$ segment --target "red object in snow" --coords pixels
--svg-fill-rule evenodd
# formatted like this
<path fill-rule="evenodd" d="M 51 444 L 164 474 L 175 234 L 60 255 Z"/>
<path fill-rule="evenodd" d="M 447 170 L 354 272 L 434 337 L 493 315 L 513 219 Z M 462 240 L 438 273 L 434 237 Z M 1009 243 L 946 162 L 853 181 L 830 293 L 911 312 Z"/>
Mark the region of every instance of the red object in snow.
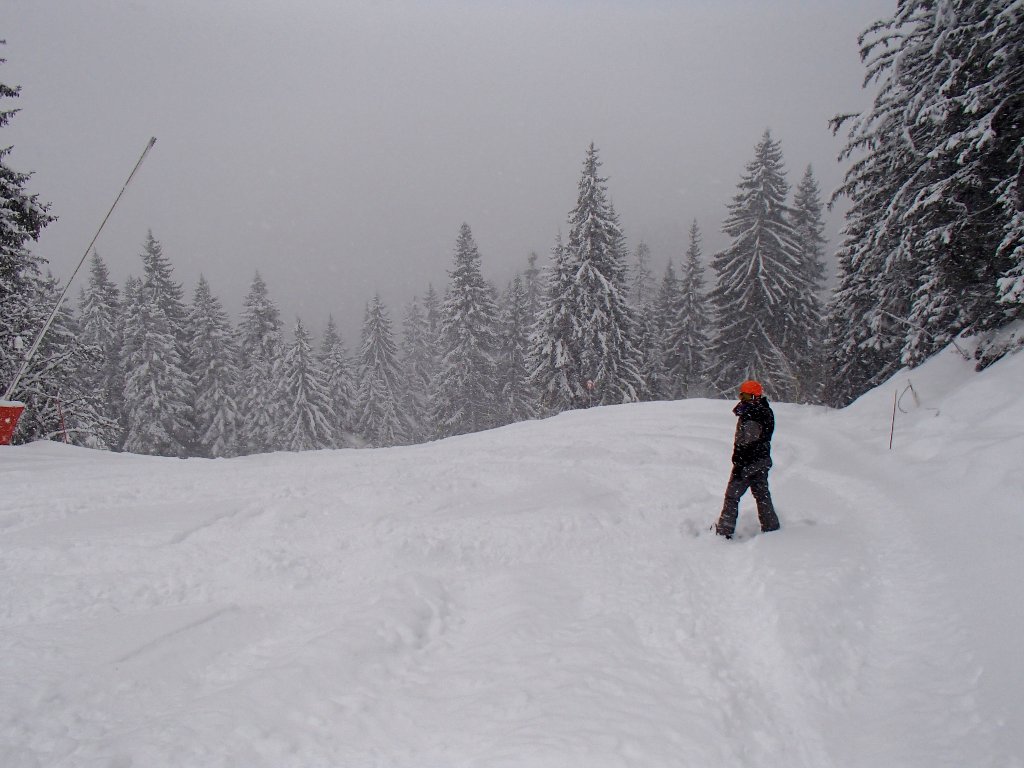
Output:
<path fill-rule="evenodd" d="M 21 414 L 24 410 L 26 404 L 16 401 L 0 401 L 0 445 L 9 445 Z"/>

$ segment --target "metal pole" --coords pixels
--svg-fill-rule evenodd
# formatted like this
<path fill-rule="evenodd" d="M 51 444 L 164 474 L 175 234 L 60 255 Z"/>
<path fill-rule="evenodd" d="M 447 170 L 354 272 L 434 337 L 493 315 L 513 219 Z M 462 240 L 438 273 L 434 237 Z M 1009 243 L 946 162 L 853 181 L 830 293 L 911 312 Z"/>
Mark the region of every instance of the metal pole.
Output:
<path fill-rule="evenodd" d="M 24 359 L 20 369 L 3 396 L 2 400 L 10 400 L 17 386 L 27 370 L 45 335 L 51 326 L 62 303 L 70 289 L 72 282 L 85 261 L 89 253 L 124 193 L 135 174 L 156 142 L 156 137 L 151 137 L 143 152 L 121 190 L 86 249 L 78 264 L 67 282 L 47 320 L 38 334 Z"/>
<path fill-rule="evenodd" d="M 892 450 L 893 444 L 894 430 L 897 406 L 897 402 L 899 393 L 898 388 L 894 393 L 894 401 L 890 434 L 889 449 Z"/>

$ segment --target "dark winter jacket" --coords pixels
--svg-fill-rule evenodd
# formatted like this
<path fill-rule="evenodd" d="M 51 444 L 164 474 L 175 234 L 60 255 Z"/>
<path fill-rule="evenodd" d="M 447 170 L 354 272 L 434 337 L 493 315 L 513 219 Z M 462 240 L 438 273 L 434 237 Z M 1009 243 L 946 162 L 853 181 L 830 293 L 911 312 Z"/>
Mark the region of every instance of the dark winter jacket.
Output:
<path fill-rule="evenodd" d="M 767 399 L 763 397 L 757 397 L 747 402 L 741 402 L 733 409 L 738 418 L 732 460 L 735 468 L 748 472 L 752 472 L 770 468 L 772 464 L 770 452 L 772 435 L 774 430 L 774 415 Z"/>

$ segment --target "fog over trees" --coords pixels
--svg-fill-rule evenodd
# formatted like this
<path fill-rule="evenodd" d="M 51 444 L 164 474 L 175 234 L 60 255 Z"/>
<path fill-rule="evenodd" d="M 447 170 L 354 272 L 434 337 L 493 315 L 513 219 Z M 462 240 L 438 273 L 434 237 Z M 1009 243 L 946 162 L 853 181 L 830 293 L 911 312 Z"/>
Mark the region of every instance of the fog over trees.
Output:
<path fill-rule="evenodd" d="M 721 222 L 699 222 L 681 210 L 689 232 L 672 253 L 656 255 L 665 268 L 654 272 L 651 249 L 615 211 L 615 169 L 605 169 L 598 146 L 581 147 L 575 202 L 545 257 L 524 252 L 519 271 L 499 286 L 488 275 L 488 242 L 477 242 L 470 220 L 451 232 L 451 264 L 446 285 L 425 284 L 401 306 L 389 306 L 380 294 L 366 296 L 359 338 L 346 339 L 332 317 L 323 333 L 280 315 L 271 286 L 254 269 L 235 285 L 214 286 L 201 277 L 189 301 L 175 275 L 175 254 L 165 252 L 157 232 L 141 232 L 136 273 L 117 286 L 102 255 L 94 251 L 76 301 L 64 305 L 12 396 L 28 405 L 14 440 L 60 439 L 97 448 L 169 456 L 223 457 L 278 450 L 389 446 L 428 441 L 579 408 L 683 397 L 732 397 L 739 382 L 756 377 L 775 400 L 843 406 L 905 365 L 916 366 L 961 334 L 982 336 L 977 365 L 985 366 L 1024 342 L 1016 327 L 1024 307 L 1024 10 L 1009 0 L 981 3 L 904 0 L 860 36 L 866 81 L 877 94 L 866 111 L 835 116 L 831 127 L 845 138 L 846 177 L 830 199 L 850 204 L 839 243 L 827 243 L 823 218 L 826 202 L 813 168 L 802 163 L 794 174 L 787 162 L 785 137 L 765 128 L 752 148 Z M 0 377 L 10 383 L 61 289 L 31 246 L 54 218 L 49 206 L 26 189 L 31 173 L 10 167 L 9 147 L 0 151 Z M 719 227 L 729 241 L 720 251 L 705 253 L 702 227 Z M 826 285 L 825 261 L 834 252 L 840 265 L 834 291 Z M 225 311 L 222 297 L 245 295 L 238 318 Z M 20 89 L 0 84 L 0 102 L 10 104 Z M 0 108 L 0 130 L 17 110 Z"/>

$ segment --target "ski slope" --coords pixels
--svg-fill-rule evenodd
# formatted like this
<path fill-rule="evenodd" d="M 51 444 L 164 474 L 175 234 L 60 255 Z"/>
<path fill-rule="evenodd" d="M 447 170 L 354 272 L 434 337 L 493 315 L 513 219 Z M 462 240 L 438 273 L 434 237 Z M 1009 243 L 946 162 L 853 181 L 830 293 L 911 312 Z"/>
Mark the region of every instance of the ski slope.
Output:
<path fill-rule="evenodd" d="M 730 542 L 702 533 L 717 517 L 727 476 L 734 421 L 729 401 L 692 401 L 599 408 L 422 446 L 184 461 L 95 452 L 47 442 L 0 450 L 0 766 L 213 767 L 592 768 L 619 766 L 910 767 L 1024 767 L 1024 602 L 1019 584 L 1024 573 L 1024 414 L 1019 403 L 1024 353 L 981 372 L 948 351 L 840 411 L 778 404 L 772 485 L 784 530 Z M 893 450 L 888 447 L 893 396 L 909 383 L 896 424 Z M 752 500 L 743 499 L 739 531 L 756 532 Z"/>

